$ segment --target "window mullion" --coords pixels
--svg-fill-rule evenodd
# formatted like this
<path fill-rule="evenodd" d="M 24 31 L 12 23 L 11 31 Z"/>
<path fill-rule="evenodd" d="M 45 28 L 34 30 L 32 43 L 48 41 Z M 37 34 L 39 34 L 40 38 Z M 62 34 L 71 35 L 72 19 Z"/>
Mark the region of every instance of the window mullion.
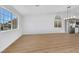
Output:
<path fill-rule="evenodd" d="M 4 15 L 2 16 L 3 18 L 2 17 L 3 21 L 3 25 L 2 23 L 3 29 L 4 31 Z M 1 11 L 2 13 L 4 12 L 2 11 Z"/>
<path fill-rule="evenodd" d="M 10 14 L 11 18 L 11 31 L 13 29 L 12 26 L 13 28 L 12 19 L 12 13 Z"/>

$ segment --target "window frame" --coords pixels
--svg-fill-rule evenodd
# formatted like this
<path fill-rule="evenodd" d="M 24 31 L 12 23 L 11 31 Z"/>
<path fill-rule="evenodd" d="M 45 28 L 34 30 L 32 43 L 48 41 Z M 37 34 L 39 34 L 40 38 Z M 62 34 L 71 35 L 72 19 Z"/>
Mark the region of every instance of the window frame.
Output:
<path fill-rule="evenodd" d="M 12 11 L 5 7 L 0 6 L 2 8 L 8 11 L 14 15 L 15 17 L 16 15 L 17 24 L 16 22 L 17 26 L 16 24 L 17 27 L 14 29 L 13 28 L 12 29 L 13 25 L 11 20 L 11 29 L 5 30 L 0 30 L 0 32 L 4 32 L 13 31 L 14 30 L 14 31 L 19 29 L 19 16 L 17 15 Z M 6 16 L 7 16 L 7 15 L 6 14 Z"/>

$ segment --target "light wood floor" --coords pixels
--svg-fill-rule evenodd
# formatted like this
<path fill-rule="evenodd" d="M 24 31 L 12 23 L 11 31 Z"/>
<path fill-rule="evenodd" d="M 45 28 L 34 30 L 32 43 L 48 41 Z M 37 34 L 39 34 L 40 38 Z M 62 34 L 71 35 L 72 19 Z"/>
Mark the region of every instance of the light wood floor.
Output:
<path fill-rule="evenodd" d="M 11 53 L 24 53 L 28 52 L 35 53 L 53 53 L 51 52 L 57 53 L 61 53 L 59 52 L 64 53 L 71 53 L 76 52 L 74 53 L 79 52 L 79 34 L 67 34 L 63 33 L 65 34 L 49 34 L 35 35 L 24 35 L 15 42 L 9 47 L 4 51 L 2 52 Z"/>

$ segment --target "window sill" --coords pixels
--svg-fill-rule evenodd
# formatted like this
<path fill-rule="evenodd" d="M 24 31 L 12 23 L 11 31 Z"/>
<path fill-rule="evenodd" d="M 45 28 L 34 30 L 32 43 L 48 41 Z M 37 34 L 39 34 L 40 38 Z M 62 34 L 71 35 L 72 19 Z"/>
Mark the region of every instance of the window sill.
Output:
<path fill-rule="evenodd" d="M 11 29 L 13 30 L 8 30 L 0 31 L 0 33 L 8 32 L 12 31 L 10 32 L 15 31 L 19 29 Z"/>

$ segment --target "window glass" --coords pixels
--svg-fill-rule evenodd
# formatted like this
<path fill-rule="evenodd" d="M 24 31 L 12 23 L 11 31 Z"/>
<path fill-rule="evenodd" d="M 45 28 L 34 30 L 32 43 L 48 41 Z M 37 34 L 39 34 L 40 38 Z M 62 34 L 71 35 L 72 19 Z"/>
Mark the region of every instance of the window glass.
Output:
<path fill-rule="evenodd" d="M 55 16 L 54 27 L 59 28 L 63 27 L 62 26 L 62 21 L 60 16 L 57 15 Z"/>
<path fill-rule="evenodd" d="M 0 31 L 7 30 L 16 29 L 17 27 L 17 18 L 13 13 L 8 10 L 1 7 L 0 8 Z"/>

